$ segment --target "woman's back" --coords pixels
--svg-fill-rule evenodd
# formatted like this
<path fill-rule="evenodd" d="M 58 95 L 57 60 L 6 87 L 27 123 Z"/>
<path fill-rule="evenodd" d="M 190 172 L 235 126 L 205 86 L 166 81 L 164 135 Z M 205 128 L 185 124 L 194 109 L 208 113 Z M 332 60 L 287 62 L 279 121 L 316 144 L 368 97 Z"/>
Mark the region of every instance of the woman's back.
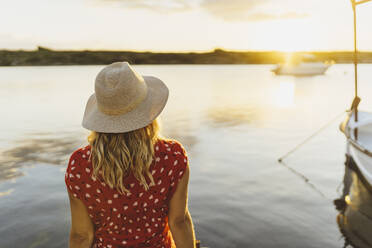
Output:
<path fill-rule="evenodd" d="M 132 173 L 123 180 L 126 188 L 131 192 L 120 194 L 117 189 L 112 189 L 101 180 L 92 176 L 92 164 L 89 159 L 91 154 L 91 148 L 89 145 L 83 148 L 78 149 L 71 155 L 65 176 L 65 180 L 67 187 L 72 194 L 83 202 L 94 225 L 94 236 L 93 247 L 167 247 L 171 247 L 173 240 L 169 228 L 168 222 L 169 202 L 176 189 L 178 183 L 182 177 L 187 167 L 188 161 L 186 153 L 181 144 L 173 140 L 165 140 L 159 139 L 154 146 L 154 159 L 149 170 L 153 177 L 155 184 L 146 191 Z"/>

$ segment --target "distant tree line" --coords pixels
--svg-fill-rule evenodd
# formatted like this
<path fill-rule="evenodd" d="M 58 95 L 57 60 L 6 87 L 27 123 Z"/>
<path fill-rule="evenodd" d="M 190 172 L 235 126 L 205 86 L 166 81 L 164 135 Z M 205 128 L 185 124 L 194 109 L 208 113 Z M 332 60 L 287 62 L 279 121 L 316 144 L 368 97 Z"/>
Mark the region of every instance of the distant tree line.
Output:
<path fill-rule="evenodd" d="M 215 49 L 214 51 L 197 53 L 197 52 L 174 53 L 162 52 L 144 52 L 122 51 L 92 51 L 88 50 L 80 51 L 68 51 L 54 50 L 43 47 L 38 47 L 38 49 L 33 51 L 19 50 L 0 50 L 0 66 L 40 65 L 94 65 L 109 64 L 116 61 L 127 61 L 133 64 L 273 64 L 285 62 L 288 57 L 288 53 L 275 51 L 227 51 L 220 49 Z M 300 58 L 306 55 L 313 54 L 313 61 L 322 61 L 331 60 L 337 63 L 349 63 L 353 62 L 353 53 L 349 51 L 341 52 L 338 51 L 334 52 L 297 52 L 293 53 L 292 58 Z M 364 63 L 372 63 L 372 52 L 359 52 L 359 62 Z"/>

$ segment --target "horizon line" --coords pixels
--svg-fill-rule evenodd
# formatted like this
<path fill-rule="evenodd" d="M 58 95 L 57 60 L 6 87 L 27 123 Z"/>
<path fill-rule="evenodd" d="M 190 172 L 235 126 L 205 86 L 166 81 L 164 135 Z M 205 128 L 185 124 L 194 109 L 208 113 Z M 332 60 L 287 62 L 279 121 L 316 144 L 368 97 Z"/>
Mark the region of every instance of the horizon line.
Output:
<path fill-rule="evenodd" d="M 4 51 L 19 52 L 23 51 L 30 52 L 43 50 L 47 51 L 66 52 L 70 51 L 71 52 L 123 52 L 146 53 L 209 53 L 218 51 L 229 52 L 269 52 L 290 53 L 306 53 L 329 52 L 354 52 L 354 49 L 346 50 L 341 49 L 331 50 L 320 49 L 318 50 L 296 50 L 292 51 L 280 50 L 262 50 L 264 49 L 250 50 L 230 49 L 218 47 L 207 50 L 135 50 L 113 49 L 56 49 L 44 46 L 38 46 L 33 49 L 28 49 L 20 48 L 14 49 L 0 48 L 0 51 Z M 357 52 L 372 52 L 372 50 L 360 50 Z"/>

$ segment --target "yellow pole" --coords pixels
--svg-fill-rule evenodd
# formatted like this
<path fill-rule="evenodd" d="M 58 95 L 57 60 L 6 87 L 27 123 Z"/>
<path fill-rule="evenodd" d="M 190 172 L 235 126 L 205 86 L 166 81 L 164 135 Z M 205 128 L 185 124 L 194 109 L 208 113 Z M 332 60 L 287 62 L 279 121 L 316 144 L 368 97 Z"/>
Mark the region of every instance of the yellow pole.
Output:
<path fill-rule="evenodd" d="M 354 0 L 351 1 L 354 2 L 355 5 L 357 5 L 365 3 L 372 1 L 372 0 L 362 0 L 357 2 Z"/>
<path fill-rule="evenodd" d="M 356 8 L 356 4 L 359 4 L 354 0 L 352 0 L 352 4 L 354 17 L 354 62 L 355 82 L 355 98 L 359 97 L 358 96 L 358 66 L 357 68 L 358 63 L 358 59 L 357 42 L 357 29 Z M 354 114 L 355 118 L 355 122 L 359 121 L 358 120 L 358 107 L 356 106 L 354 111 L 356 112 Z M 354 130 L 354 135 L 356 141 L 358 138 L 358 130 L 356 127 Z M 367 0 L 369 1 L 371 0 Z"/>

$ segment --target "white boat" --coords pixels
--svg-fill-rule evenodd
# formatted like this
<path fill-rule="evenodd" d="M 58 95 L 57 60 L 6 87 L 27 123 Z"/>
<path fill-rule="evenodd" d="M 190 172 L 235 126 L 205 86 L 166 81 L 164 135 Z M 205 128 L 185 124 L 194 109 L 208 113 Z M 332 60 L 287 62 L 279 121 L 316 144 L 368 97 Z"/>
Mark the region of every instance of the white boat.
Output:
<path fill-rule="evenodd" d="M 358 107 L 360 100 L 357 89 L 358 81 L 358 67 L 356 25 L 356 6 L 360 4 L 372 1 L 372 0 L 351 0 L 354 13 L 354 43 L 355 95 L 352 106 L 348 112 L 346 118 L 340 126 L 341 131 L 345 134 L 346 140 L 346 155 L 344 183 L 344 189 L 341 198 L 335 200 L 336 208 L 340 211 L 337 220 L 340 230 L 345 237 L 345 247 L 350 244 L 355 247 L 368 248 L 372 247 L 372 238 L 371 234 L 372 220 L 372 130 L 372 112 L 359 111 Z"/>
<path fill-rule="evenodd" d="M 278 64 L 272 71 L 277 75 L 285 75 L 302 76 L 306 76 L 323 75 L 331 65 L 330 63 L 318 62 L 299 62 L 301 63 L 293 64 L 292 63 Z"/>
<path fill-rule="evenodd" d="M 372 136 L 372 113 L 362 111 L 358 111 L 358 121 L 355 123 L 355 108 L 348 112 L 346 119 L 340 126 L 347 139 L 346 158 L 345 166 L 344 186 L 343 193 L 340 198 L 335 200 L 336 209 L 340 211 L 337 217 L 337 222 L 340 230 L 345 239 L 345 247 L 372 248 L 372 237 L 371 233 L 372 223 Z"/>
<path fill-rule="evenodd" d="M 367 181 L 369 185 L 372 185 L 372 112 L 358 111 L 358 107 L 360 100 L 358 96 L 358 60 L 356 19 L 356 6 L 360 4 L 372 1 L 372 0 L 351 0 L 354 14 L 354 58 L 355 80 L 355 96 L 351 107 L 344 121 L 340 126 L 341 131 L 345 134 L 347 141 L 346 155 L 356 164 L 355 169 L 359 171 L 362 177 Z"/>
<path fill-rule="evenodd" d="M 370 187 L 366 187 L 366 183 L 361 175 L 350 169 L 346 168 L 344 180 L 344 193 L 343 198 L 335 200 L 336 209 L 340 211 L 337 217 L 337 221 L 339 228 L 345 239 L 344 247 L 372 248 L 372 237 L 371 233 L 372 225 L 372 196 Z"/>
<path fill-rule="evenodd" d="M 346 155 L 352 159 L 355 164 L 357 168 L 353 168 L 359 170 L 359 172 L 364 178 L 369 185 L 372 185 L 372 113 L 368 112 L 358 111 L 358 122 L 355 121 L 355 112 L 352 108 L 348 113 L 346 118 L 340 127 L 341 131 L 345 134 L 347 140 Z"/>

